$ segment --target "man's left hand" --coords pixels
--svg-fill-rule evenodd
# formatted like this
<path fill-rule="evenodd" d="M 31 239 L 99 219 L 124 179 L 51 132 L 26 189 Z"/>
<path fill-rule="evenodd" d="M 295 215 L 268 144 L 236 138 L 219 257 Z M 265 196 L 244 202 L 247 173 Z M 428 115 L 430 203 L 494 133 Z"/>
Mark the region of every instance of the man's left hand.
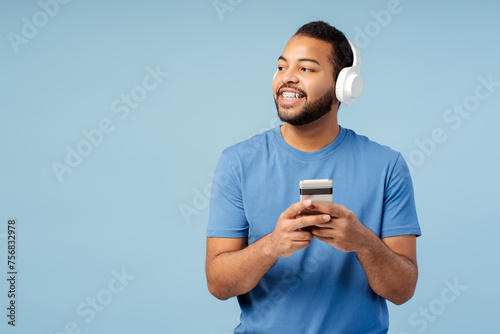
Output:
<path fill-rule="evenodd" d="M 344 252 L 355 252 L 368 245 L 373 234 L 373 232 L 363 225 L 352 211 L 341 205 L 336 204 L 330 205 L 312 203 L 314 204 L 312 210 L 331 216 L 331 220 L 316 226 L 312 226 L 308 228 L 315 238 L 325 242 Z"/>

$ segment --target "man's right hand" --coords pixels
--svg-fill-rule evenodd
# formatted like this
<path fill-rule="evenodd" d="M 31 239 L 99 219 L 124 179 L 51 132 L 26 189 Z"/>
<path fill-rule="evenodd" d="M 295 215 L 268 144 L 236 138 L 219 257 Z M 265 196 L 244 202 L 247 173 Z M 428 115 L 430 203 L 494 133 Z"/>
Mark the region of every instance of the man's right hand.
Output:
<path fill-rule="evenodd" d="M 272 255 L 279 257 L 288 257 L 294 254 L 295 251 L 305 248 L 309 246 L 313 237 L 312 233 L 302 229 L 311 226 L 318 225 L 330 221 L 331 217 L 328 215 L 301 215 L 301 211 L 310 207 L 312 203 L 311 200 L 306 200 L 292 205 L 280 215 L 274 231 L 269 234 L 267 240 L 268 248 Z"/>
<path fill-rule="evenodd" d="M 215 297 L 223 300 L 246 293 L 253 289 L 267 272 L 276 262 L 281 257 L 289 257 L 296 251 L 309 246 L 313 236 L 310 231 L 300 230 L 309 226 L 320 225 L 330 220 L 330 215 L 302 215 L 301 211 L 311 206 L 311 201 L 307 200 L 292 205 L 280 215 L 274 231 L 247 246 L 247 238 L 207 238 L 207 255 L 206 264 L 207 282 L 209 290 Z"/>

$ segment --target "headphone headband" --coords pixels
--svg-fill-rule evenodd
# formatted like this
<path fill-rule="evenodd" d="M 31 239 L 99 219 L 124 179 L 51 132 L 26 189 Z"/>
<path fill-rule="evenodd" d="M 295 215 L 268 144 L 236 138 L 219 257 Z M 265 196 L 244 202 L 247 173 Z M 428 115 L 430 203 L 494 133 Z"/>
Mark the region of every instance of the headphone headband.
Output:
<path fill-rule="evenodd" d="M 355 67 L 359 69 L 361 67 L 361 63 L 359 53 L 357 49 L 352 42 L 348 39 L 347 39 L 351 49 L 353 53 L 353 62 L 352 67 Z"/>

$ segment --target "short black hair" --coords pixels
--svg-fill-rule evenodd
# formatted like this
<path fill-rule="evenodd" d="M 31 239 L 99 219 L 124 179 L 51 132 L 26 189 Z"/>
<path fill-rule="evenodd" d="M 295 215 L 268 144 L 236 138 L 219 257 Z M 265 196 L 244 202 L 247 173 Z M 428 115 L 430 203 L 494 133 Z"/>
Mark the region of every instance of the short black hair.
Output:
<path fill-rule="evenodd" d="M 330 43 L 332 47 L 331 54 L 329 55 L 329 59 L 334 69 L 333 75 L 336 82 L 338 75 L 343 68 L 346 67 L 352 66 L 353 62 L 353 52 L 347 39 L 343 33 L 329 24 L 323 21 L 315 21 L 306 24 L 299 28 L 295 35 L 310 37 Z"/>

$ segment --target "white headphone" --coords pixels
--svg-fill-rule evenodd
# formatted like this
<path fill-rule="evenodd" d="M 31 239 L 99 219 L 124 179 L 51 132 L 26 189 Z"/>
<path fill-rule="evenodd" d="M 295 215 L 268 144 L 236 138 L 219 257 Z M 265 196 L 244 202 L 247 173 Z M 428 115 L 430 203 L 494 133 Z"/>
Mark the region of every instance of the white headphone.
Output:
<path fill-rule="evenodd" d="M 353 63 L 351 67 L 346 67 L 341 70 L 337 78 L 336 83 L 336 88 L 335 90 L 336 96 L 339 101 L 348 105 L 352 104 L 357 97 L 361 94 L 363 86 L 363 82 L 360 73 L 360 67 L 361 65 L 359 53 L 358 51 L 352 42 L 348 40 L 353 53 Z"/>
<path fill-rule="evenodd" d="M 356 98 L 361 94 L 363 87 L 363 82 L 359 72 L 360 72 L 360 67 L 361 65 L 359 53 L 353 43 L 349 39 L 348 41 L 353 53 L 353 63 L 351 67 L 346 67 L 341 70 L 337 78 L 336 83 L 336 87 L 335 91 L 337 99 L 342 103 L 349 105 L 353 103 Z M 273 81 L 278 71 L 278 69 L 273 77 Z"/>

